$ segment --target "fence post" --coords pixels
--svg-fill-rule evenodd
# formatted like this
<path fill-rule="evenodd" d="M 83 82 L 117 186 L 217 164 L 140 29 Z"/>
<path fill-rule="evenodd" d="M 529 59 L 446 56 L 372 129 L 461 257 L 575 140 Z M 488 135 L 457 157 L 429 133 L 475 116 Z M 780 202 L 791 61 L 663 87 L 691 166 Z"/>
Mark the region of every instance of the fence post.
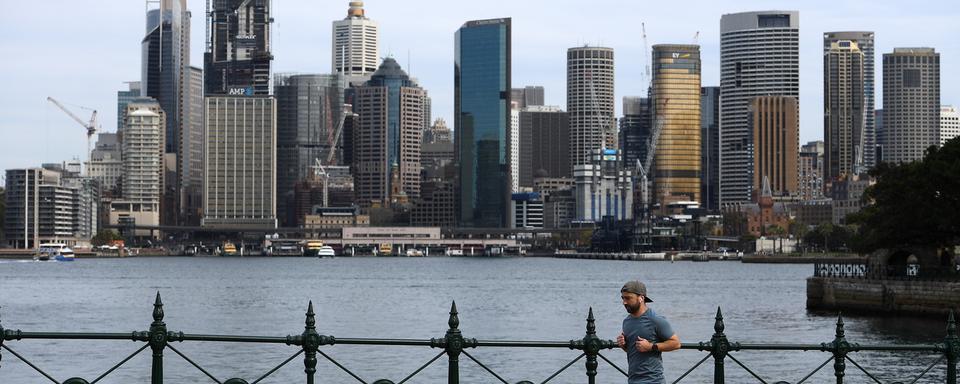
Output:
<path fill-rule="evenodd" d="M 154 305 L 153 316 L 154 321 L 151 323 L 149 331 L 149 344 L 153 352 L 152 359 L 152 363 L 151 384 L 163 384 L 163 351 L 167 343 L 168 339 L 166 324 L 162 321 L 164 316 L 163 307 L 159 291 L 157 293 Z"/>
<path fill-rule="evenodd" d="M 845 339 L 844 324 L 842 315 L 838 314 L 838 319 L 836 325 L 836 332 L 835 339 L 830 343 L 821 343 L 821 350 L 832 352 L 834 361 L 834 369 L 837 384 L 842 384 L 845 373 L 845 363 L 846 355 L 850 352 L 859 350 L 859 344 L 854 343 L 850 343 Z"/>
<path fill-rule="evenodd" d="M 952 309 L 949 313 L 947 328 L 947 335 L 945 339 L 945 353 L 947 361 L 947 384 L 957 384 L 957 368 L 958 358 L 960 358 L 960 337 L 958 337 L 957 328 L 953 310 Z"/>
<path fill-rule="evenodd" d="M 318 362 L 316 357 L 319 346 L 319 335 L 316 331 L 315 324 L 315 315 L 311 299 L 308 305 L 305 321 L 305 327 L 301 340 L 304 353 L 304 371 L 307 376 L 307 384 L 314 384 L 316 368 Z"/>
<path fill-rule="evenodd" d="M 615 344 L 611 341 L 604 341 L 596 336 L 596 332 L 595 319 L 593 314 L 592 307 L 590 307 L 587 318 L 586 331 L 584 338 L 570 341 L 570 349 L 575 349 L 582 350 L 587 357 L 585 365 L 589 384 L 595 384 L 598 366 L 598 362 L 597 358 L 601 349 L 608 348 L 612 348 Z"/>
<path fill-rule="evenodd" d="M 703 350 L 708 347 L 714 359 L 714 384 L 723 384 L 725 380 L 724 362 L 725 358 L 731 349 L 731 345 L 724 333 L 725 328 L 721 308 L 718 306 L 714 327 L 715 331 L 708 346 L 701 342 L 699 350 Z"/>
<path fill-rule="evenodd" d="M 3 344 L 6 338 L 6 333 L 2 326 L 2 322 L 0 322 L 0 348 Z M 2 349 L 1 347 L 0 350 L 0 362 L 2 362 Z M 1 307 L 0 307 L 1 310 L 3 308 Z"/>
<path fill-rule="evenodd" d="M 432 338 L 430 342 L 431 348 L 444 348 L 448 357 L 448 384 L 459 384 L 459 356 L 464 348 L 472 347 L 476 347 L 477 343 L 476 339 L 463 338 L 460 330 L 458 329 L 459 325 L 458 312 L 454 301 L 451 306 L 448 323 L 449 327 L 444 337 L 439 339 Z"/>

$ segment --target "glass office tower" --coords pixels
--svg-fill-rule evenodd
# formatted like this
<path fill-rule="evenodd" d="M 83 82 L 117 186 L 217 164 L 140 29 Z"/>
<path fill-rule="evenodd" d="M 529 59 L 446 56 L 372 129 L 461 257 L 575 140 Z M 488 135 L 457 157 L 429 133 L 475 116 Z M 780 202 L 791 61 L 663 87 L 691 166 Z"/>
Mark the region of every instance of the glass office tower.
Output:
<path fill-rule="evenodd" d="M 508 162 L 510 158 L 509 145 L 511 82 L 511 18 L 468 21 L 455 34 L 455 154 L 459 167 L 459 178 L 457 182 L 457 220 L 459 226 L 501 228 L 506 226 L 511 177 Z"/>

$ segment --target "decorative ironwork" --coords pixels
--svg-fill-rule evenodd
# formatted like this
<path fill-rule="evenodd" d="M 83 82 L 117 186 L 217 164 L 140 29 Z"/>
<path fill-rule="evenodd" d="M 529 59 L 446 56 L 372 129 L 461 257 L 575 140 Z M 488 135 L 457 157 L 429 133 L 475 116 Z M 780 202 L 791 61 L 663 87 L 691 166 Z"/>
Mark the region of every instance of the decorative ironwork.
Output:
<path fill-rule="evenodd" d="M 23 356 L 10 348 L 9 342 L 34 339 L 73 340 L 130 340 L 143 343 L 137 350 L 91 382 L 77 376 L 66 380 L 61 384 L 95 384 L 147 348 L 152 350 L 151 384 L 163 384 L 163 370 L 164 350 L 169 349 L 218 384 L 257 384 L 302 354 L 307 384 L 312 384 L 321 357 L 351 376 L 359 383 L 369 383 L 324 351 L 325 347 L 342 345 L 414 346 L 436 348 L 444 350 L 398 382 L 387 379 L 372 380 L 373 384 L 404 384 L 446 354 L 448 362 L 448 384 L 460 383 L 460 355 L 465 356 L 503 384 L 510 382 L 470 354 L 465 349 L 485 347 L 562 348 L 581 351 L 578 356 L 541 382 L 546 384 L 585 356 L 587 383 L 595 384 L 600 358 L 626 377 L 627 372 L 600 353 L 608 349 L 619 349 L 614 341 L 601 339 L 596 335 L 596 321 L 591 307 L 586 318 L 586 332 L 582 338 L 566 341 L 507 341 L 479 340 L 463 336 L 456 304 L 451 302 L 447 330 L 443 338 L 424 340 L 400 339 L 338 338 L 318 334 L 313 303 L 308 303 L 303 332 L 283 337 L 228 335 L 203 335 L 169 331 L 164 321 L 163 303 L 158 292 L 153 307 L 153 320 L 148 331 L 128 333 L 70 333 L 24 332 L 0 327 L 0 359 L 3 352 L 8 352 L 53 383 L 61 383 Z M 910 351 L 936 353 L 940 357 L 912 380 L 916 382 L 934 367 L 946 360 L 946 384 L 957 384 L 957 364 L 960 359 L 960 339 L 954 314 L 950 313 L 943 343 L 924 345 L 862 345 L 846 340 L 843 317 L 838 316 L 835 337 L 832 341 L 819 344 L 752 344 L 732 342 L 727 339 L 722 311 L 718 307 L 715 319 L 714 333 L 709 341 L 682 344 L 681 349 L 708 352 L 706 356 L 679 377 L 674 383 L 681 381 L 708 359 L 714 359 L 714 383 L 724 383 L 726 376 L 724 363 L 728 358 L 762 384 L 767 382 L 734 355 L 741 351 L 814 351 L 827 352 L 832 355 L 821 365 L 796 383 L 803 383 L 833 360 L 834 375 L 838 384 L 842 384 L 846 374 L 846 362 L 850 363 L 876 382 L 880 380 L 851 358 L 851 354 L 860 351 Z M 221 381 L 173 346 L 172 342 L 196 342 L 200 341 L 281 344 L 299 347 L 294 354 L 252 382 L 238 377 Z M 516 384 L 532 384 L 532 381 L 524 380 Z M 790 384 L 781 379 L 773 384 Z"/>

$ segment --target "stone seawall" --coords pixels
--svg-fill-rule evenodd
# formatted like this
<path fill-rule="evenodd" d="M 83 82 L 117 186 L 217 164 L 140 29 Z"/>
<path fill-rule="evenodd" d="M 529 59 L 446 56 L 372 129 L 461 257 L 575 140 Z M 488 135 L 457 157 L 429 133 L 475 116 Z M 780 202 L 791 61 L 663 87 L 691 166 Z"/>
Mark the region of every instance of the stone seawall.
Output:
<path fill-rule="evenodd" d="M 824 310 L 932 316 L 946 315 L 950 310 L 960 311 L 960 281 L 881 280 L 876 280 L 849 278 L 811 277 L 807 279 L 807 308 L 813 310 Z"/>

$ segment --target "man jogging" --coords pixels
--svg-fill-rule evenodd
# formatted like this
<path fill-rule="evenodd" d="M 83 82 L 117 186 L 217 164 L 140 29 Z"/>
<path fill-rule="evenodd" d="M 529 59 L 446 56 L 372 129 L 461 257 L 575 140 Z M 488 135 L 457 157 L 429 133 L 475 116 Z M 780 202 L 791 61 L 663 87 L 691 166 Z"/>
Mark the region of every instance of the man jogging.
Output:
<path fill-rule="evenodd" d="M 634 280 L 626 283 L 621 290 L 621 299 L 628 314 L 623 321 L 622 331 L 617 340 L 618 345 L 627 353 L 629 367 L 628 372 L 628 384 L 661 384 L 665 383 L 662 364 L 662 353 L 680 349 L 680 341 L 665 318 L 660 316 L 646 305 L 653 301 L 647 295 L 646 287 L 642 282 Z"/>

